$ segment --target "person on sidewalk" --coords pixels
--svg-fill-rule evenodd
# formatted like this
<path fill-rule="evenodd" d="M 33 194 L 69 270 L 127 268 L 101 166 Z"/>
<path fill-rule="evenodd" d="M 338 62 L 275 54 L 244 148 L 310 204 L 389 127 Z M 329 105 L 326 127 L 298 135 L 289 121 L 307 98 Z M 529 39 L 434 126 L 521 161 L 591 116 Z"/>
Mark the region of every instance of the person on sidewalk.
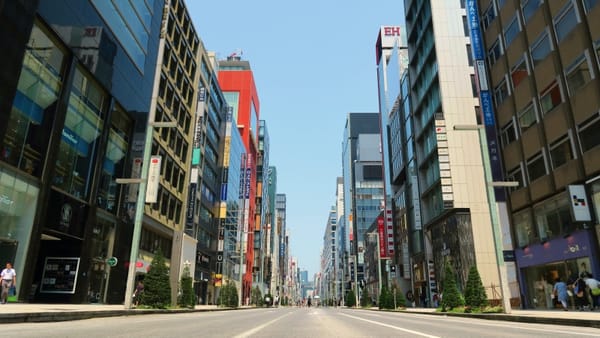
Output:
<path fill-rule="evenodd" d="M 4 268 L 0 274 L 2 280 L 1 297 L 1 303 L 6 304 L 8 296 L 9 291 L 12 287 L 16 285 L 16 273 L 10 262 L 6 262 L 6 268 Z"/>
<path fill-rule="evenodd" d="M 567 287 L 566 283 L 562 282 L 559 276 L 555 280 L 553 291 L 554 294 L 563 307 L 563 311 L 568 311 L 568 301 L 567 303 L 568 298 Z"/>
<path fill-rule="evenodd" d="M 134 306 L 138 306 L 141 300 L 141 297 L 144 290 L 144 284 L 142 280 L 139 280 L 134 292 L 133 296 L 134 300 Z"/>
<path fill-rule="evenodd" d="M 596 309 L 596 308 L 600 309 L 600 281 L 590 277 L 584 277 L 583 279 L 585 283 L 589 289 L 589 292 L 592 299 L 592 310 Z"/>
<path fill-rule="evenodd" d="M 586 284 L 582 277 L 576 279 L 572 285 L 575 302 L 575 305 L 579 311 L 585 311 L 589 306 L 589 302 L 586 290 Z"/>

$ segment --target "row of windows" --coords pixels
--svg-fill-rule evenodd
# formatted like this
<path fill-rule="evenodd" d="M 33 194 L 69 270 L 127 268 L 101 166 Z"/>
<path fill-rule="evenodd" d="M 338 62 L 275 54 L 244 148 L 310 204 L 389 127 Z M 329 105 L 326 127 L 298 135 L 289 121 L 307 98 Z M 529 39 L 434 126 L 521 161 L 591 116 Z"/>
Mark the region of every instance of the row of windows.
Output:
<path fill-rule="evenodd" d="M 517 245 L 522 248 L 537 241 L 543 242 L 555 237 L 565 236 L 578 229 L 579 225 L 573 222 L 571 216 L 568 197 L 564 196 L 555 197 L 538 204 L 531 209 L 524 210 L 514 215 L 514 226 Z"/>
<path fill-rule="evenodd" d="M 516 121 L 511 121 L 506 125 L 502 127 L 501 134 L 502 145 L 505 146 L 518 138 L 518 135 L 523 133 L 533 125 L 540 121 L 538 112 L 544 115 L 551 111 L 564 101 L 565 91 L 561 88 L 566 87 L 566 92 L 571 97 L 577 94 L 579 90 L 595 78 L 595 74 L 591 71 L 590 72 L 592 59 L 589 50 L 578 56 L 572 64 L 564 68 L 564 81 L 559 78 L 550 83 L 547 87 L 540 91 L 537 96 L 527 105 L 516 113 Z M 509 79 L 512 80 L 513 85 L 510 91 L 514 91 L 517 86 L 521 83 L 523 79 L 529 75 L 529 68 L 523 57 L 512 69 Z M 509 95 L 508 81 L 504 78 L 499 85 L 494 88 L 494 95 L 497 105 L 501 104 L 505 98 Z M 600 60 L 600 44 L 596 50 L 597 60 Z"/>
<path fill-rule="evenodd" d="M 569 161 L 577 157 L 577 152 L 574 141 L 574 137 L 578 137 L 581 145 L 581 154 L 589 150 L 600 145 L 600 136 L 598 133 L 600 126 L 600 116 L 596 115 L 594 119 L 577 127 L 576 136 L 570 132 L 563 137 L 555 141 L 546 148 L 541 149 L 538 153 L 532 156 L 523 163 L 514 168 L 509 168 L 507 176 L 507 180 L 520 182 L 520 186 L 514 189 L 524 187 L 528 182 L 532 182 L 546 175 L 555 169 L 565 164 Z"/>

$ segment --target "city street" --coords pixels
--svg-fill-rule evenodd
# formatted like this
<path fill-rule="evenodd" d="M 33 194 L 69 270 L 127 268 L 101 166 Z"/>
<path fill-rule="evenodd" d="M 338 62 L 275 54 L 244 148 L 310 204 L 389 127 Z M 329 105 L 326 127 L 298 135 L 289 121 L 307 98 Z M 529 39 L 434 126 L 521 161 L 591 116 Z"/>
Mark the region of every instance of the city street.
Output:
<path fill-rule="evenodd" d="M 148 315 L 138 316 L 128 316 L 53 323 L 27 323 L 2 325 L 3 336 L 12 337 L 180 337 L 186 336 L 197 337 L 384 337 L 600 337 L 600 330 L 586 327 L 546 325 L 439 316 L 411 313 L 397 313 L 335 308 L 270 308 L 230 311 Z"/>

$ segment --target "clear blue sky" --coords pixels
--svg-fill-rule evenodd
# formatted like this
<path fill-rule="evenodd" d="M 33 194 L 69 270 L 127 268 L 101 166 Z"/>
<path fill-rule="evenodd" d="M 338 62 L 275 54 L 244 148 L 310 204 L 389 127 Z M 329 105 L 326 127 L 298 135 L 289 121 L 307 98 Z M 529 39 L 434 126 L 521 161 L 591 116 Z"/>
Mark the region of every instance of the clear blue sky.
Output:
<path fill-rule="evenodd" d="M 348 112 L 377 112 L 378 108 L 375 51 L 375 44 L 380 25 L 403 25 L 403 1 L 322 0 L 288 1 L 209 1 L 185 0 L 195 27 L 207 50 L 216 52 L 220 60 L 239 49 L 243 52 L 242 58 L 251 62 L 260 102 L 260 119 L 265 120 L 270 137 L 270 165 L 278 167 L 277 192 L 287 195 L 287 225 L 290 235 L 291 255 L 297 257 L 300 269 L 309 271 L 309 280 L 320 268 L 320 253 L 329 210 L 335 203 L 336 177 L 341 176 L 341 149 L 343 130 Z"/>

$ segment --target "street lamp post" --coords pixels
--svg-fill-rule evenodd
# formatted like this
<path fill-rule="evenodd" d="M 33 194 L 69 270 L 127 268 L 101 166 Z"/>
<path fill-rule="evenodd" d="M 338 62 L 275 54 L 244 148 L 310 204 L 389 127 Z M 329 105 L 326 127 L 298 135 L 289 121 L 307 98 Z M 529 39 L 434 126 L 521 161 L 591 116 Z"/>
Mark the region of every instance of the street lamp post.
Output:
<path fill-rule="evenodd" d="M 137 257 L 138 256 L 144 210 L 146 199 L 147 182 L 149 173 L 153 132 L 153 128 L 175 127 L 177 123 L 172 121 L 167 122 L 155 121 L 155 116 L 159 83 L 167 31 L 168 16 L 170 4 L 170 0 L 165 0 L 163 11 L 157 56 L 152 93 L 148 116 L 142 159 L 142 167 L 139 179 L 117 179 L 115 182 L 123 184 L 139 183 L 138 192 L 136 203 L 132 240 L 124 302 L 125 309 L 130 309 L 132 306 L 132 296 L 134 287 Z"/>
<path fill-rule="evenodd" d="M 517 182 L 494 182 L 491 171 L 489 167 L 489 154 L 485 149 L 487 146 L 487 140 L 485 134 L 485 130 L 483 125 L 454 125 L 453 130 L 476 130 L 480 139 L 480 150 L 482 156 L 486 190 L 488 197 L 490 215 L 492 226 L 492 233 L 494 242 L 495 254 L 499 279 L 501 296 L 503 307 L 503 312 L 507 314 L 511 314 L 510 294 L 502 250 L 501 233 L 499 226 L 498 206 L 496 201 L 494 189 L 497 187 L 514 187 L 520 184 Z"/>

